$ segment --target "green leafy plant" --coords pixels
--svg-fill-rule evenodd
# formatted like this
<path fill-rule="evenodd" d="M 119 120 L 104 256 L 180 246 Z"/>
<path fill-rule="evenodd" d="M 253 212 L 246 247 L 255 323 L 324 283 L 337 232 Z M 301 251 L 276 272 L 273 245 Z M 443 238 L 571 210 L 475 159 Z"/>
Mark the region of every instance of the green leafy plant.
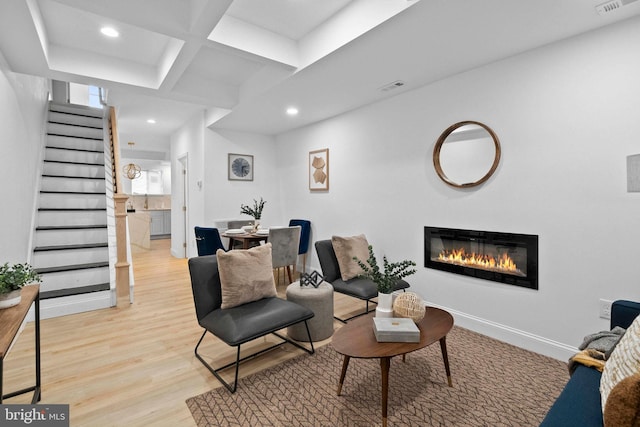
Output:
<path fill-rule="evenodd" d="M 383 258 L 383 270 L 381 271 L 378 265 L 372 246 L 368 245 L 369 257 L 364 263 L 356 257 L 352 257 L 365 272 L 360 277 L 366 277 L 373 281 L 377 286 L 378 292 L 387 294 L 392 292 L 397 282 L 405 277 L 416 273 L 415 267 L 416 263 L 412 261 L 408 260 L 397 262 L 389 263 L 385 255 Z"/>
<path fill-rule="evenodd" d="M 17 264 L 9 265 L 9 263 L 5 263 L 0 269 L 0 294 L 5 294 L 20 289 L 27 284 L 34 283 L 40 283 L 41 281 L 40 277 L 29 264 Z"/>
<path fill-rule="evenodd" d="M 252 207 L 248 205 L 241 204 L 241 213 L 246 214 L 252 217 L 257 220 L 261 219 L 263 209 L 266 202 L 261 198 L 259 202 L 254 199 L 254 203 Z"/>

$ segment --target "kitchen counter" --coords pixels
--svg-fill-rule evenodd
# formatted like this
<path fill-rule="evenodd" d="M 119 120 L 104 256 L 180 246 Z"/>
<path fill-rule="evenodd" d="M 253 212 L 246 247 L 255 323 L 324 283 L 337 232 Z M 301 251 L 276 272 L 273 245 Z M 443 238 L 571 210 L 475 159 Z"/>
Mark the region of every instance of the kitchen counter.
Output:
<path fill-rule="evenodd" d="M 130 244 L 132 253 L 138 253 L 150 250 L 150 234 L 151 216 L 148 212 L 142 211 L 138 211 L 134 212 L 128 212 L 127 215 L 129 230 Z"/>

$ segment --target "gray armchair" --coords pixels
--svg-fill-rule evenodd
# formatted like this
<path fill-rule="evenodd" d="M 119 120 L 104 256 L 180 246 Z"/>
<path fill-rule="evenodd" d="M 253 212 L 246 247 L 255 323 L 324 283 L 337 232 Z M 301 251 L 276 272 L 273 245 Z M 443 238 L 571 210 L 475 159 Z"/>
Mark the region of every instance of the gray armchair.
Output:
<path fill-rule="evenodd" d="M 240 362 L 263 353 L 287 342 L 288 342 L 312 355 L 315 351 L 310 336 L 307 320 L 314 316 L 313 311 L 293 302 L 276 297 L 265 298 L 226 309 L 221 308 L 222 292 L 217 260 L 215 255 L 191 258 L 188 262 L 197 319 L 204 331 L 194 350 L 196 357 L 231 393 L 236 392 Z M 198 353 L 198 349 L 208 331 L 230 346 L 237 347 L 236 361 L 215 369 Z M 274 334 L 283 341 L 240 359 L 240 345 L 269 334 Z M 308 335 L 311 348 L 307 348 L 278 333 L 278 330 L 300 323 L 304 322 Z M 223 380 L 218 372 L 235 365 L 235 379 L 232 385 Z"/>
<path fill-rule="evenodd" d="M 367 278 L 357 277 L 346 281 L 342 280 L 341 272 L 331 240 L 321 240 L 315 242 L 316 252 L 318 256 L 325 281 L 331 283 L 335 291 L 365 301 L 366 303 L 365 311 L 345 319 L 334 317 L 338 320 L 344 323 L 352 319 L 366 314 L 373 310 L 369 310 L 369 302 L 377 304 L 377 301 L 372 300 L 378 296 L 377 287 L 374 282 Z M 404 290 L 410 286 L 405 280 L 399 280 L 396 284 L 394 290 Z"/>

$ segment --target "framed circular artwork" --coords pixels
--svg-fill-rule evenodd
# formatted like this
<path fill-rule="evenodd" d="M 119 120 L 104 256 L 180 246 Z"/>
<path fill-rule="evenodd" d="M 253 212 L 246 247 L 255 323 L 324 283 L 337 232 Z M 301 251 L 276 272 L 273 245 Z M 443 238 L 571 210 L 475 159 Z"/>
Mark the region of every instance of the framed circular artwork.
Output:
<path fill-rule="evenodd" d="M 228 153 L 228 179 L 232 180 L 253 181 L 254 172 L 253 161 L 253 155 L 238 154 Z"/>

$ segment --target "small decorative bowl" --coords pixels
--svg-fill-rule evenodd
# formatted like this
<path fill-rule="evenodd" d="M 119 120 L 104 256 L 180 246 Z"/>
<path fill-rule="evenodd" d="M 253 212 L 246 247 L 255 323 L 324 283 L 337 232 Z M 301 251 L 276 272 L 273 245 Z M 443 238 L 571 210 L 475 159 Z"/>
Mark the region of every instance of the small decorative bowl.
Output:
<path fill-rule="evenodd" d="M 397 296 L 394 302 L 393 307 L 394 317 L 398 317 L 411 318 L 416 324 L 425 316 L 426 310 L 425 304 L 420 296 L 412 292 L 404 292 Z"/>

